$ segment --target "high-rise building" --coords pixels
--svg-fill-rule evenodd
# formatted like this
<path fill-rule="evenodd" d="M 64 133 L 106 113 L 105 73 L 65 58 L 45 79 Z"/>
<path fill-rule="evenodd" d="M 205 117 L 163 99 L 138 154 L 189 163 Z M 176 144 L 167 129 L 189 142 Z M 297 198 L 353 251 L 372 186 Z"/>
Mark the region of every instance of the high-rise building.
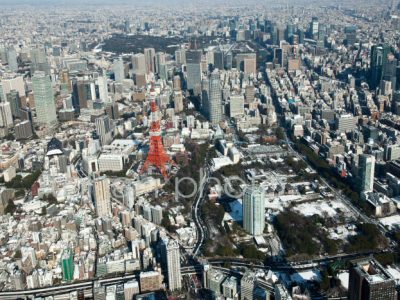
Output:
<path fill-rule="evenodd" d="M 145 48 L 144 51 L 145 60 L 146 64 L 146 72 L 147 74 L 156 72 L 155 71 L 155 49 L 153 48 Z"/>
<path fill-rule="evenodd" d="M 16 140 L 27 139 L 31 137 L 32 137 L 33 133 L 32 129 L 32 125 L 29 120 L 25 120 L 21 122 L 17 124 L 16 124 L 14 129 L 15 131 L 15 136 Z"/>
<path fill-rule="evenodd" d="M 74 260 L 73 262 L 74 255 L 71 249 L 70 248 L 66 248 L 62 253 L 61 259 L 61 263 L 63 278 L 64 281 L 70 281 L 73 279 L 74 269 Z"/>
<path fill-rule="evenodd" d="M 314 38 L 315 37 L 318 35 L 319 29 L 319 24 L 318 19 L 317 17 L 313 17 L 311 22 L 310 25 L 309 34 L 310 32 L 310 37 Z"/>
<path fill-rule="evenodd" d="M 0 84 L 0 102 L 5 102 L 6 97 L 4 91 L 3 85 L 1 81 Z"/>
<path fill-rule="evenodd" d="M 157 52 L 155 58 L 155 72 L 159 74 L 161 71 L 161 65 L 165 65 L 165 53 L 163 52 Z"/>
<path fill-rule="evenodd" d="M 46 53 L 44 47 L 38 47 L 32 49 L 30 55 L 32 64 L 31 65 L 31 72 L 33 73 L 37 71 L 41 71 L 45 73 L 46 75 L 50 75 L 50 66 L 47 60 Z"/>
<path fill-rule="evenodd" d="M 175 53 L 175 60 L 178 66 L 179 65 L 186 64 L 186 50 L 184 49 L 179 49 L 181 50 L 176 50 Z"/>
<path fill-rule="evenodd" d="M 119 110 L 118 103 L 116 102 L 110 102 L 106 104 L 105 109 L 107 116 L 111 119 L 115 120 L 119 118 Z"/>
<path fill-rule="evenodd" d="M 339 114 L 335 115 L 335 129 L 341 132 L 347 132 L 352 130 L 355 129 L 358 119 L 358 117 L 351 114 Z"/>
<path fill-rule="evenodd" d="M 141 53 L 137 53 L 132 56 L 132 60 L 133 72 L 135 74 L 146 74 L 146 60 L 145 55 Z"/>
<path fill-rule="evenodd" d="M 151 207 L 151 212 L 152 222 L 155 224 L 160 225 L 162 221 L 163 215 L 163 210 L 161 206 L 157 205 L 158 206 Z"/>
<path fill-rule="evenodd" d="M 5 64 L 7 63 L 7 53 L 6 48 L 4 44 L 0 44 L 0 59 L 4 65 Z"/>
<path fill-rule="evenodd" d="M 250 103 L 254 101 L 255 97 L 255 86 L 254 88 L 253 84 L 248 84 L 250 85 L 247 85 L 245 89 L 245 93 L 246 103 Z"/>
<path fill-rule="evenodd" d="M 209 81 L 207 77 L 204 77 L 201 84 L 201 101 L 202 111 L 205 116 L 208 117 L 209 113 Z"/>
<path fill-rule="evenodd" d="M 222 96 L 220 79 L 219 70 L 215 69 L 210 75 L 209 81 L 208 106 L 208 117 L 210 122 L 214 124 L 218 124 L 223 118 L 222 111 Z"/>
<path fill-rule="evenodd" d="M 37 71 L 32 78 L 33 94 L 34 92 L 36 110 L 37 122 L 42 125 L 52 126 L 57 123 L 57 118 L 56 109 L 53 92 L 52 85 L 50 77 L 45 74 L 45 72 Z"/>
<path fill-rule="evenodd" d="M 125 75 L 124 64 L 122 59 L 121 57 L 119 59 L 115 60 L 114 59 L 113 65 L 113 69 L 115 80 L 116 81 L 123 81 L 121 80 L 125 79 Z"/>
<path fill-rule="evenodd" d="M 7 100 L 10 104 L 12 115 L 15 118 L 20 118 L 20 111 L 22 106 L 20 96 L 19 98 L 19 93 L 15 90 L 11 90 L 10 92 L 6 94 L 6 96 Z"/>
<path fill-rule="evenodd" d="M 182 279 L 180 269 L 180 253 L 179 244 L 173 239 L 166 238 L 162 240 L 163 246 L 163 255 L 165 256 L 163 260 L 166 264 L 167 271 L 168 277 L 168 286 L 171 291 L 178 290 L 182 288 Z"/>
<path fill-rule="evenodd" d="M 233 276 L 230 277 L 229 277 L 223 282 L 222 286 L 223 296 L 227 298 L 228 299 L 235 299 L 236 296 L 237 298 L 238 288 L 238 283 L 237 278 L 236 278 Z"/>
<path fill-rule="evenodd" d="M 99 136 L 100 140 L 102 146 L 110 144 L 112 140 L 113 136 L 113 132 L 112 123 L 108 115 L 104 115 L 95 119 L 96 129 L 97 135 Z"/>
<path fill-rule="evenodd" d="M 356 32 L 356 27 L 354 26 L 347 26 L 346 28 L 345 26 L 346 41 L 346 45 L 349 46 L 354 46 L 354 45 L 356 42 L 356 37 L 357 39 Z"/>
<path fill-rule="evenodd" d="M 110 181 L 107 177 L 103 176 L 95 179 L 93 185 L 94 199 L 95 201 L 96 213 L 98 217 L 105 217 L 110 216 L 111 212 L 111 204 L 110 185 Z"/>
<path fill-rule="evenodd" d="M 225 280 L 226 279 L 226 275 L 225 275 L 219 271 L 214 269 L 211 269 L 207 271 L 206 276 L 207 280 L 206 284 L 206 288 L 210 290 L 213 294 L 213 298 L 217 299 L 221 296 L 222 292 L 222 284 Z"/>
<path fill-rule="evenodd" d="M 239 115 L 244 115 L 244 99 L 243 95 L 231 95 L 230 98 L 229 107 L 230 117 L 232 118 Z"/>
<path fill-rule="evenodd" d="M 244 59 L 244 73 L 247 75 L 256 75 L 256 69 L 257 71 L 256 64 L 256 57 L 249 57 Z"/>
<path fill-rule="evenodd" d="M 388 56 L 391 51 L 390 46 L 385 44 L 384 45 L 380 44 L 382 45 L 375 45 L 371 47 L 370 64 L 370 88 L 375 89 L 379 84 L 385 73 L 386 65 L 388 60 Z"/>
<path fill-rule="evenodd" d="M 274 49 L 274 62 L 275 64 L 279 64 L 279 66 L 284 67 L 283 64 L 284 59 L 283 58 L 283 52 L 282 48 L 278 48 Z"/>
<path fill-rule="evenodd" d="M 352 264 L 349 275 L 348 300 L 393 300 L 397 299 L 396 286 L 395 280 L 390 273 L 375 260 L 376 259 L 362 259 L 351 262 Z"/>
<path fill-rule="evenodd" d="M 242 278 L 240 283 L 241 289 L 241 299 L 244 300 L 253 300 L 254 298 L 254 292 L 256 281 L 256 274 L 250 271 L 246 271 Z"/>
<path fill-rule="evenodd" d="M 18 64 L 17 57 L 17 53 L 14 47 L 10 47 L 7 52 L 7 59 L 8 65 L 10 70 L 14 72 L 18 71 Z"/>
<path fill-rule="evenodd" d="M 359 156 L 359 170 L 360 186 L 360 190 L 364 192 L 372 192 L 373 190 L 374 179 L 375 163 L 375 157 L 371 155 L 368 155 L 364 154 Z"/>
<path fill-rule="evenodd" d="M 12 116 L 10 103 L 6 102 L 2 102 L 1 104 L 0 102 L 0 127 L 4 127 L 9 128 L 13 126 L 13 121 Z"/>
<path fill-rule="evenodd" d="M 139 283 L 135 280 L 133 280 L 125 283 L 124 284 L 124 288 L 125 300 L 132 300 L 134 295 L 136 295 L 140 293 L 139 287 Z"/>
<path fill-rule="evenodd" d="M 25 95 L 25 84 L 24 80 L 22 76 L 14 76 L 16 77 L 5 79 L 0 79 L 0 97 L 2 99 L 5 101 L 5 95 L 11 91 L 11 90 L 15 90 L 18 91 L 20 97 L 26 96 Z M 2 89 L 3 93 L 1 93 Z"/>
<path fill-rule="evenodd" d="M 173 87 L 174 91 L 180 91 L 181 89 L 181 79 L 179 75 L 175 75 L 177 76 L 174 76 L 173 81 Z"/>
<path fill-rule="evenodd" d="M 389 161 L 396 160 L 400 158 L 400 145 L 398 144 L 390 145 L 386 144 L 384 148 L 384 159 L 385 161 Z"/>
<path fill-rule="evenodd" d="M 160 289 L 161 287 L 161 277 L 159 273 L 155 271 L 149 271 L 147 272 L 141 272 L 139 276 L 140 282 L 140 289 L 141 293 L 145 292 L 156 291 Z"/>
<path fill-rule="evenodd" d="M 236 66 L 238 70 L 243 71 L 243 72 L 248 75 L 257 73 L 256 72 L 256 54 L 254 53 L 238 53 L 235 58 L 236 62 Z"/>
<path fill-rule="evenodd" d="M 85 74 L 86 75 L 81 75 L 77 77 L 72 80 L 72 89 L 73 91 L 72 96 L 73 107 L 74 107 L 76 111 L 80 112 L 81 108 L 82 109 L 88 108 L 88 101 L 96 99 L 96 95 L 93 87 L 94 87 L 92 79 L 87 75 Z"/>
<path fill-rule="evenodd" d="M 224 53 L 222 51 L 218 50 L 219 51 L 214 52 L 214 67 L 218 69 L 223 70 L 224 68 Z"/>
<path fill-rule="evenodd" d="M 227 54 L 226 52 L 224 59 L 224 63 L 225 69 L 230 70 L 231 70 L 233 61 L 233 57 L 232 52 L 228 52 Z"/>
<path fill-rule="evenodd" d="M 246 188 L 244 192 L 243 207 L 243 226 L 245 230 L 249 233 L 253 235 L 259 235 L 263 234 L 264 229 L 265 225 L 265 203 L 264 190 L 259 187 L 255 187 L 251 186 Z"/>
<path fill-rule="evenodd" d="M 99 94 L 99 98 L 104 102 L 109 102 L 110 100 L 108 92 L 108 89 L 107 78 L 103 76 L 99 76 L 97 79 L 97 82 Z"/>
<path fill-rule="evenodd" d="M 177 114 L 178 113 L 183 111 L 183 98 L 182 91 L 174 91 L 174 97 L 173 95 L 174 103 L 174 110 Z"/>
<path fill-rule="evenodd" d="M 202 52 L 199 50 L 191 50 L 186 52 L 186 57 L 187 79 L 187 89 L 196 92 L 196 88 L 200 90 L 201 84 L 201 73 L 202 75 L 201 66 L 201 60 Z"/>

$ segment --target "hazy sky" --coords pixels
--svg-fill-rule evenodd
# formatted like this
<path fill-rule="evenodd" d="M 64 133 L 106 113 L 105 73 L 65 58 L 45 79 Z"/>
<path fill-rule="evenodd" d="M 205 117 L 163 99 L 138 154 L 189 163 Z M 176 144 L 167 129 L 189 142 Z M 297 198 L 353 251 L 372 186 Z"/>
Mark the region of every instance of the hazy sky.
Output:
<path fill-rule="evenodd" d="M 68 6 L 75 5 L 100 5 L 98 4 L 115 5 L 127 4 L 136 5 L 155 5 L 159 4 L 163 5 L 186 4 L 196 4 L 200 5 L 205 3 L 210 4 L 214 3 L 237 4 L 249 5 L 253 3 L 262 4 L 273 4 L 306 5 L 315 5 L 322 4 L 320 5 L 339 4 L 345 4 L 349 2 L 348 0 L 0 0 L 0 5 L 28 5 L 41 6 L 64 5 Z M 382 3 L 388 4 L 391 0 L 352 0 L 353 3 L 361 3 L 365 2 L 377 4 Z"/>

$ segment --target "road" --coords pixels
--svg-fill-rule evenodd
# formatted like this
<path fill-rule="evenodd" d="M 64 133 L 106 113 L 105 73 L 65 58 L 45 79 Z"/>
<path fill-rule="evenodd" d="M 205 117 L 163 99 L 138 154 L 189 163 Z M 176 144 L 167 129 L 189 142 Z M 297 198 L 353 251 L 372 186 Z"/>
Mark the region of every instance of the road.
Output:
<path fill-rule="evenodd" d="M 196 258 L 199 253 L 202 246 L 204 242 L 205 238 L 206 227 L 202 219 L 201 220 L 200 206 L 204 199 L 205 190 L 206 188 L 206 184 L 208 181 L 210 173 L 208 165 L 205 165 L 205 169 L 202 169 L 204 173 L 200 172 L 200 176 L 203 175 L 200 181 L 195 200 L 192 206 L 192 216 L 196 227 L 197 235 L 197 241 L 193 250 L 193 257 Z"/>
<path fill-rule="evenodd" d="M 345 260 L 359 258 L 369 256 L 377 252 L 364 252 L 366 253 L 346 254 L 341 254 L 317 259 L 291 263 L 274 263 L 265 265 L 260 263 L 250 262 L 249 260 L 237 258 L 215 258 L 209 259 L 208 263 L 213 266 L 213 268 L 232 275 L 242 275 L 241 271 L 235 270 L 234 267 L 240 268 L 244 267 L 252 269 L 261 269 L 266 271 L 270 270 L 275 271 L 296 271 L 312 269 L 324 264 L 331 263 L 338 260 Z M 138 275 L 134 274 L 127 275 L 122 275 L 111 278 L 93 279 L 87 281 L 61 285 L 57 286 L 18 291 L 6 291 L 0 292 L 0 299 L 15 299 L 18 297 L 59 295 L 74 291 L 92 289 L 95 282 L 98 282 L 102 285 L 106 285 L 123 283 L 133 279 L 137 279 Z M 181 275 L 201 274 L 203 271 L 203 265 L 196 263 L 190 265 L 181 267 Z M 267 287 L 272 287 L 269 283 L 260 281 L 260 285 Z M 225 268 L 220 266 L 227 263 L 231 264 L 231 268 Z"/>

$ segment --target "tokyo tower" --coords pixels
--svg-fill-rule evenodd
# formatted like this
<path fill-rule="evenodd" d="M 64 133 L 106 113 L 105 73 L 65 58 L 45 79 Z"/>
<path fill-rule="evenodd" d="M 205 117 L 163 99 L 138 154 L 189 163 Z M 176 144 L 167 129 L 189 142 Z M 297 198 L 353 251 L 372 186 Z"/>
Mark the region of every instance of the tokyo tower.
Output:
<path fill-rule="evenodd" d="M 163 146 L 161 138 L 161 132 L 160 121 L 158 120 L 157 113 L 158 109 L 154 98 L 151 102 L 151 106 L 152 116 L 150 132 L 150 146 L 148 154 L 145 162 L 140 172 L 143 173 L 151 166 L 156 167 L 163 176 L 164 178 L 168 178 L 167 166 L 168 162 L 171 165 L 176 165 L 172 160 L 166 153 Z"/>

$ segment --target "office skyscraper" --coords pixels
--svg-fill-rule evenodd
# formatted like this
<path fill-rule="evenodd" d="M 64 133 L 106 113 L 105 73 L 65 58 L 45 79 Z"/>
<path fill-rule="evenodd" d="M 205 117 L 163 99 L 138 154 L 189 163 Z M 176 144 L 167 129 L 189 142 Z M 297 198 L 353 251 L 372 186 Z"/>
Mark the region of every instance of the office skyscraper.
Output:
<path fill-rule="evenodd" d="M 0 82 L 0 102 L 5 102 L 6 97 L 4 91 L 3 84 L 4 83 Z"/>
<path fill-rule="evenodd" d="M 352 266 L 350 270 L 349 279 L 348 300 L 393 300 L 397 299 L 396 294 L 396 285 L 395 280 L 388 271 L 384 268 L 374 259 L 360 259 L 352 262 Z"/>
<path fill-rule="evenodd" d="M 310 25 L 309 34 L 310 32 L 310 37 L 313 38 L 317 37 L 319 30 L 319 24 L 318 19 L 317 17 L 313 17 L 311 22 Z"/>
<path fill-rule="evenodd" d="M 230 112 L 229 114 L 231 118 L 232 118 L 239 115 L 244 115 L 244 99 L 243 95 L 231 95 L 229 104 Z"/>
<path fill-rule="evenodd" d="M 17 140 L 30 138 L 33 135 L 32 126 L 29 120 L 25 120 L 15 125 L 14 129 L 15 133 L 15 137 Z"/>
<path fill-rule="evenodd" d="M 44 47 L 38 47 L 32 49 L 30 54 L 32 63 L 31 68 L 31 72 L 41 71 L 45 72 L 46 75 L 50 75 L 50 66 L 47 60 L 46 53 Z"/>
<path fill-rule="evenodd" d="M 13 90 L 11 90 L 6 96 L 8 102 L 10 103 L 12 115 L 15 118 L 19 118 L 20 116 L 21 104 L 21 100 L 17 91 Z"/>
<path fill-rule="evenodd" d="M 155 71 L 155 49 L 153 48 L 145 48 L 144 51 L 145 60 L 146 64 L 146 72 L 147 74 L 156 72 Z"/>
<path fill-rule="evenodd" d="M 114 60 L 113 65 L 113 69 L 115 80 L 116 81 L 123 81 L 121 80 L 125 79 L 125 75 L 124 64 L 122 58 L 118 58 L 120 59 Z"/>
<path fill-rule="evenodd" d="M 380 81 L 385 73 L 386 65 L 388 60 L 388 56 L 390 52 L 391 51 L 389 46 L 387 45 L 375 45 L 371 47 L 370 64 L 370 88 L 374 89 L 379 86 Z"/>
<path fill-rule="evenodd" d="M 37 71 L 32 78 L 33 91 L 35 99 L 37 122 L 42 125 L 51 126 L 55 125 L 57 123 L 57 119 L 56 110 L 53 92 L 52 85 L 50 77 L 45 74 L 45 72 Z"/>
<path fill-rule="evenodd" d="M 176 50 L 175 53 L 175 60 L 178 65 L 181 65 L 186 63 L 186 50 L 184 49 L 179 49 L 181 50 Z"/>
<path fill-rule="evenodd" d="M 5 127 L 9 128 L 13 126 L 13 121 L 12 116 L 10 103 L 6 102 L 2 102 L 1 104 L 0 102 L 0 127 Z"/>
<path fill-rule="evenodd" d="M 245 230 L 249 233 L 253 235 L 260 235 L 263 233 L 265 224 L 265 201 L 264 192 L 262 188 L 256 187 L 247 187 L 244 192 L 243 207 L 243 226 Z"/>
<path fill-rule="evenodd" d="M 219 51 L 214 52 L 214 67 L 218 69 L 223 70 L 224 68 L 224 53 L 222 51 L 218 50 Z"/>
<path fill-rule="evenodd" d="M 146 74 L 146 62 L 145 55 L 141 53 L 137 53 L 132 56 L 132 62 L 133 70 L 134 74 Z"/>
<path fill-rule="evenodd" d="M 14 47 L 12 47 L 8 49 L 7 54 L 7 59 L 8 65 L 10 70 L 14 72 L 18 71 L 18 64 L 17 57 L 17 53 Z"/>
<path fill-rule="evenodd" d="M 222 97 L 219 70 L 215 69 L 210 75 L 209 83 L 208 96 L 208 113 L 209 121 L 214 124 L 218 124 L 223 118 L 222 111 Z"/>
<path fill-rule="evenodd" d="M 111 143 L 113 135 L 112 134 L 113 132 L 112 123 L 109 117 L 110 116 L 105 115 L 95 119 L 96 129 L 97 135 L 99 136 L 101 145 L 103 146 Z"/>
<path fill-rule="evenodd" d="M 364 192 L 372 192 L 373 190 L 374 179 L 375 161 L 375 157 L 371 155 L 368 155 L 364 154 L 359 156 L 359 170 L 360 186 L 360 190 Z"/>
<path fill-rule="evenodd" d="M 165 53 L 163 52 L 157 52 L 155 58 L 155 72 L 159 74 L 160 74 L 161 70 L 161 66 L 164 65 L 165 65 Z"/>
<path fill-rule="evenodd" d="M 174 105 L 174 109 L 176 113 L 182 112 L 184 107 L 183 106 L 183 98 L 182 91 L 175 91 L 173 95 Z"/>
<path fill-rule="evenodd" d="M 111 213 L 111 204 L 110 185 L 110 181 L 107 177 L 103 176 L 95 179 L 94 180 L 93 188 L 95 204 L 96 209 L 96 213 L 98 217 L 106 217 L 110 215 Z"/>
<path fill-rule="evenodd" d="M 99 94 L 100 99 L 104 102 L 110 102 L 108 91 L 107 78 L 103 76 L 99 76 L 97 79 L 97 82 Z"/>
<path fill-rule="evenodd" d="M 200 50 L 191 50 L 186 52 L 186 60 L 187 66 L 186 64 L 187 72 L 187 89 L 196 92 L 196 89 L 200 89 L 201 85 L 201 56 L 202 54 Z"/>
<path fill-rule="evenodd" d="M 241 279 L 240 285 L 241 287 L 241 299 L 246 300 L 253 300 L 254 298 L 254 291 L 256 283 L 256 279 L 257 279 L 256 275 L 254 272 L 247 270 Z"/>
<path fill-rule="evenodd" d="M 244 59 L 244 73 L 247 75 L 254 75 L 255 77 L 257 69 L 256 64 L 256 57 L 249 57 Z"/>
<path fill-rule="evenodd" d="M 204 115 L 208 118 L 209 112 L 208 113 L 209 105 L 209 81 L 207 77 L 205 77 L 202 79 L 201 86 L 201 101 L 202 111 Z"/>
<path fill-rule="evenodd" d="M 171 291 L 178 290 L 182 288 L 182 279 L 180 269 L 181 268 L 180 261 L 180 253 L 179 244 L 175 240 L 166 238 L 162 240 L 164 250 L 163 248 L 164 261 L 166 265 L 168 277 L 168 286 Z"/>

